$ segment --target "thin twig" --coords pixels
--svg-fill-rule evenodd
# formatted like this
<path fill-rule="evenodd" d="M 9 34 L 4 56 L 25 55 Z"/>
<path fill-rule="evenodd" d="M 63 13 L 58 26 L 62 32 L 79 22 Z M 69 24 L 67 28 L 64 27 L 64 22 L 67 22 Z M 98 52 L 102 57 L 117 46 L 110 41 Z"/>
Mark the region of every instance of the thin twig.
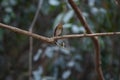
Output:
<path fill-rule="evenodd" d="M 29 80 L 32 80 L 32 61 L 33 47 L 33 38 L 31 36 L 29 39 L 29 45 L 30 43 L 29 47 L 30 45 L 29 50 Z M 32 34 L 34 26 L 36 21 L 39 14 L 39 13 L 43 0 L 39 0 L 38 7 L 37 9 L 34 17 L 29 29 L 29 33 L 30 31 Z"/>
<path fill-rule="evenodd" d="M 98 79 L 100 80 L 104 80 L 104 79 L 101 66 L 100 53 L 100 46 L 98 40 L 98 38 L 94 36 L 92 37 L 91 37 L 93 41 L 95 48 L 94 46 L 96 55 L 95 60 L 95 65 L 98 76 Z M 82 15 L 82 14 L 81 10 L 77 7 L 73 0 L 68 0 L 69 3 L 75 12 L 80 22 L 81 22 L 85 29 L 87 33 L 92 34 L 92 32 L 89 27 L 85 19 Z"/>
<path fill-rule="evenodd" d="M 53 36 L 54 40 L 61 39 L 76 38 L 80 38 L 87 37 L 100 36 L 107 36 L 120 35 L 120 32 L 109 32 L 105 33 L 99 33 L 87 34 L 75 34 L 69 35 L 65 35 L 54 37 Z"/>

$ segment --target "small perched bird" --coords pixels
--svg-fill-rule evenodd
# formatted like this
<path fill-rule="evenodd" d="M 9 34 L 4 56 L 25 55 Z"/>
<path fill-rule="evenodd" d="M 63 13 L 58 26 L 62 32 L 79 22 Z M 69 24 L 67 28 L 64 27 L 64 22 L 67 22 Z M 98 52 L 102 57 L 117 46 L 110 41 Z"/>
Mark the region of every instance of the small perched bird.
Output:
<path fill-rule="evenodd" d="M 63 26 L 62 23 L 59 23 L 56 27 L 54 31 L 54 36 L 58 36 L 62 35 L 63 30 Z"/>
<path fill-rule="evenodd" d="M 54 31 L 54 37 L 57 36 L 61 36 L 63 31 L 63 27 L 62 23 L 59 23 L 56 27 Z M 55 43 L 57 43 L 55 44 L 61 47 L 65 46 L 64 45 L 64 42 L 61 43 L 63 44 L 59 43 L 56 39 Z"/>

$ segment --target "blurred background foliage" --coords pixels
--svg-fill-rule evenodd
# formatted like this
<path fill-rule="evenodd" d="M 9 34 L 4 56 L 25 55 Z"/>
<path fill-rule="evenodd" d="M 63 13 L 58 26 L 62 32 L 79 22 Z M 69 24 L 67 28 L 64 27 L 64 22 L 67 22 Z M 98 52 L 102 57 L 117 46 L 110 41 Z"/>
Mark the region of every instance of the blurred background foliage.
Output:
<path fill-rule="evenodd" d="M 66 47 L 62 48 L 53 44 L 50 44 L 44 43 L 38 40 L 34 39 L 33 50 L 33 76 L 34 80 L 97 80 L 94 63 L 95 61 L 94 57 L 95 59 L 94 48 L 93 43 L 90 38 L 77 38 L 73 39 L 67 39 L 63 40 L 65 43 Z M 29 43 L 29 39 L 27 36 L 15 33 L 9 30 L 4 29 L 0 29 L 0 80 L 28 80 L 28 67 Z M 68 3 L 67 0 L 43 0 L 42 6 L 40 10 L 39 15 L 35 24 L 33 31 L 35 33 L 46 36 L 51 37 L 53 34 L 54 27 L 61 21 L 64 23 L 64 30 L 63 35 L 66 34 L 78 34 L 85 33 L 85 31 L 83 27 L 76 16 L 74 12 Z M 111 32 L 120 31 L 120 6 L 116 5 L 114 0 L 74 0 L 77 5 L 82 11 L 83 16 L 85 17 L 91 29 L 95 32 L 101 33 L 104 32 Z M 26 30 L 28 30 L 30 26 L 36 11 L 37 10 L 38 0 L 31 0 L 27 1 L 23 0 L 0 0 L 0 22 Z M 109 36 L 99 37 L 99 41 L 101 49 L 101 56 L 103 73 L 105 78 L 105 80 L 120 80 L 120 36 L 116 35 L 118 36 Z"/>

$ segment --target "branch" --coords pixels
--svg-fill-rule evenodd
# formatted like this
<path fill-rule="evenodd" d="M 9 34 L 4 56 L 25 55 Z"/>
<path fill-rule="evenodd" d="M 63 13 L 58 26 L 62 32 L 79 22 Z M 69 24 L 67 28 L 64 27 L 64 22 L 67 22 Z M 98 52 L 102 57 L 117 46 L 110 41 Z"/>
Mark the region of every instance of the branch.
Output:
<path fill-rule="evenodd" d="M 98 79 L 100 80 L 104 80 L 104 79 L 101 66 L 100 53 L 100 46 L 98 40 L 98 38 L 93 36 L 94 37 L 91 37 L 94 43 L 95 48 L 94 46 L 96 55 L 95 60 L 95 65 L 98 76 Z M 82 15 L 82 14 L 81 10 L 77 7 L 73 0 L 68 0 L 69 3 L 73 9 L 77 16 L 80 22 L 81 22 L 85 29 L 87 33 L 92 34 L 92 32 L 89 27 L 85 19 Z"/>
<path fill-rule="evenodd" d="M 36 39 L 40 40 L 46 43 L 54 43 L 55 40 L 62 39 L 75 38 L 79 38 L 88 37 L 101 36 L 109 36 L 120 35 L 120 32 L 113 32 L 105 33 L 101 33 L 87 34 L 77 34 L 67 35 L 52 37 L 50 38 L 46 37 L 33 33 L 32 33 L 28 31 L 23 30 L 12 26 L 7 25 L 0 23 L 0 26 L 1 28 L 5 28 L 14 32 L 22 34 L 27 36 L 32 37 Z"/>
<path fill-rule="evenodd" d="M 0 23 L 0 27 L 3 28 L 5 28 L 17 33 L 23 34 L 34 38 L 39 40 L 43 40 L 41 41 L 48 43 L 53 43 L 55 41 L 51 38 L 45 37 L 37 34 L 26 31 L 12 26 L 7 25 Z"/>
<path fill-rule="evenodd" d="M 38 17 L 41 6 L 43 2 L 43 0 L 39 0 L 37 10 L 34 17 L 32 22 L 30 26 L 30 29 L 29 29 L 32 33 L 33 28 Z"/>
<path fill-rule="evenodd" d="M 64 39 L 65 39 L 68 38 L 66 39 L 71 38 L 79 38 L 88 37 L 101 36 L 107 36 L 120 35 L 120 32 L 109 32 L 107 33 L 99 33 L 87 34 L 78 34 L 66 35 L 61 36 L 53 37 L 53 40 Z"/>
<path fill-rule="evenodd" d="M 44 42 L 47 43 L 54 43 L 55 40 L 62 39 L 73 38 L 77 38 L 88 37 L 101 36 L 107 36 L 120 35 L 120 32 L 115 32 L 101 33 L 87 34 L 77 34 L 67 35 L 52 37 L 50 38 L 46 37 L 33 33 L 32 33 L 28 31 L 23 30 L 12 26 L 7 25 L 0 23 L 0 27 L 3 28 L 10 30 L 14 32 L 22 34 L 27 36 L 32 37 L 39 40 Z"/>
<path fill-rule="evenodd" d="M 32 75 L 31 77 L 32 73 L 32 62 L 33 48 L 33 38 L 31 36 L 29 39 L 29 80 L 32 80 Z M 40 9 L 43 2 L 43 0 L 39 0 L 37 9 L 34 17 L 29 29 L 29 33 L 30 31 L 32 34 L 34 26 L 39 14 Z"/>
<path fill-rule="evenodd" d="M 120 0 L 115 0 L 115 2 L 120 8 Z"/>

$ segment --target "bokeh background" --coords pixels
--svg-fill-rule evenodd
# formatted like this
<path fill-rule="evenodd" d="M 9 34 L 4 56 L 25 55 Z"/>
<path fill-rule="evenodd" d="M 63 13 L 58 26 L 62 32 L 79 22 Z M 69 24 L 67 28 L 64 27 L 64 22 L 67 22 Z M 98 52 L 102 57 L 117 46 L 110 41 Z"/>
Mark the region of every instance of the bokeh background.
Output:
<path fill-rule="evenodd" d="M 75 38 L 73 39 L 67 39 L 63 40 L 65 43 L 65 48 L 60 47 L 55 45 L 56 44 L 50 44 L 44 43 L 41 41 L 34 39 L 33 42 L 33 66 L 32 64 L 33 70 L 33 79 L 36 80 L 97 80 L 97 77 L 94 64 L 95 60 L 94 48 L 93 43 L 90 38 Z M 9 30 L 0 28 L 0 80 L 28 80 L 28 68 L 29 48 L 29 37 L 21 34 L 15 33 Z M 64 25 L 63 23 L 64 28 L 63 35 L 66 34 L 80 34 L 85 33 L 85 31 L 81 23 L 80 23 L 73 10 L 67 1 L 68 0 L 43 0 L 43 2 L 36 22 L 34 27 L 33 32 L 37 34 L 49 37 L 53 37 L 53 31 L 56 25 L 61 21 L 63 21 Z M 100 33 L 105 32 L 113 32 L 120 31 L 120 6 L 116 5 L 115 0 L 74 0 L 77 5 L 82 11 L 83 16 L 86 18 L 87 22 L 89 25 L 91 30 L 94 32 Z M 39 0 L 28 0 L 30 1 L 22 0 L 0 0 L 0 22 L 6 24 L 13 26 L 14 26 L 21 29 L 28 30 L 31 24 L 36 11 L 38 6 Z M 103 74 L 105 78 L 105 80 L 120 80 L 120 37 L 119 35 L 115 35 L 113 36 L 109 36 L 99 37 L 99 41 L 101 50 L 101 57 Z"/>

